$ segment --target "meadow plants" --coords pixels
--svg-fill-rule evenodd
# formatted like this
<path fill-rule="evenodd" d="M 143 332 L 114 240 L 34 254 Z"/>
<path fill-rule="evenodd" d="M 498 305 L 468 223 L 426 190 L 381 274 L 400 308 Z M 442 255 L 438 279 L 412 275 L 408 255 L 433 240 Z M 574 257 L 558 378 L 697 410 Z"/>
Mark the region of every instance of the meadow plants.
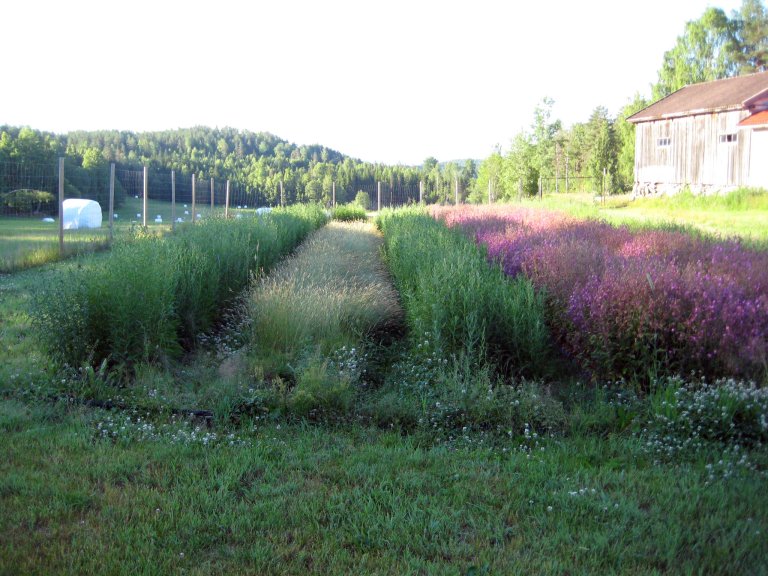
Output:
<path fill-rule="evenodd" d="M 132 368 L 137 363 L 163 361 L 193 347 L 197 335 L 211 327 L 220 313 L 248 284 L 252 273 L 269 268 L 298 244 L 309 232 L 326 221 L 321 208 L 298 207 L 275 211 L 254 219 L 232 220 L 210 219 L 181 228 L 177 234 L 162 236 L 139 229 L 128 239 L 117 242 L 111 252 L 97 262 L 86 263 L 58 277 L 37 296 L 35 320 L 41 338 L 53 358 L 61 364 L 77 367 L 87 363 L 98 367 L 106 358 L 111 364 Z"/>
<path fill-rule="evenodd" d="M 414 345 L 421 343 L 423 334 L 427 334 L 431 347 L 442 355 L 469 356 L 493 358 L 500 369 L 517 373 L 541 373 L 545 366 L 548 335 L 544 320 L 544 298 L 525 277 L 507 278 L 500 267 L 487 265 L 485 251 L 461 234 L 436 221 L 421 209 L 385 210 L 377 220 L 385 238 L 386 258 L 404 305 L 408 327 L 412 335 L 417 335 Z"/>
<path fill-rule="evenodd" d="M 714 241 L 673 230 L 656 229 L 635 231 L 592 220 L 579 220 L 559 213 L 495 205 L 492 209 L 465 207 L 433 210 L 434 216 L 462 229 L 487 248 L 489 259 L 500 262 L 509 276 L 526 276 L 539 288 L 546 291 L 550 324 L 562 347 L 595 376 L 610 379 L 626 378 L 648 382 L 661 375 L 700 372 L 713 377 L 728 376 L 757 379 L 766 378 L 768 362 L 768 252 L 747 249 L 735 241 Z"/>

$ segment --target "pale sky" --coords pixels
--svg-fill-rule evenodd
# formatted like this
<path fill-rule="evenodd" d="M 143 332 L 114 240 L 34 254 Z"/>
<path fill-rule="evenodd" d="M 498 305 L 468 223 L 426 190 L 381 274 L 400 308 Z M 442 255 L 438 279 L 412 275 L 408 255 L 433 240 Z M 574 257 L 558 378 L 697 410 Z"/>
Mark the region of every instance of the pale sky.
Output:
<path fill-rule="evenodd" d="M 1 35 L 0 123 L 62 133 L 75 130 L 115 129 L 137 131 L 176 129 L 200 125 L 269 132 L 296 144 L 320 144 L 370 162 L 419 164 L 430 155 L 441 161 L 487 157 L 497 144 L 506 149 L 513 135 L 531 126 L 535 107 L 545 96 L 555 99 L 554 113 L 566 126 L 586 121 L 594 108 L 602 104 L 614 115 L 637 92 L 648 97 L 665 51 L 672 48 L 688 20 L 698 19 L 709 5 L 723 8 L 728 15 L 742 4 L 740 0 L 607 0 L 493 1 L 373 0 L 210 1 L 6 0 L 0 7 Z"/>

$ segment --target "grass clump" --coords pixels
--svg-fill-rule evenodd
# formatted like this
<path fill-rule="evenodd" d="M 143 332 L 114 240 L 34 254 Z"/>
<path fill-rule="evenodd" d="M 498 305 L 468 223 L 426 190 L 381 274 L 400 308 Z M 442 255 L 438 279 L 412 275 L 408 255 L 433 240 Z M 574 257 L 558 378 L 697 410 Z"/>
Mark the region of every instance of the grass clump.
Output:
<path fill-rule="evenodd" d="M 331 218 L 335 220 L 344 221 L 366 221 L 368 217 L 365 207 L 356 203 L 348 203 L 346 204 L 340 204 L 333 208 L 331 212 Z"/>
<path fill-rule="evenodd" d="M 404 303 L 410 334 L 417 335 L 416 346 L 426 333 L 433 348 L 445 355 L 484 355 L 506 371 L 525 374 L 543 373 L 547 351 L 548 332 L 544 322 L 544 299 L 524 277 L 508 279 L 499 267 L 488 264 L 483 249 L 460 233 L 435 220 L 421 209 L 386 210 L 377 221 L 385 236 L 386 258 Z"/>

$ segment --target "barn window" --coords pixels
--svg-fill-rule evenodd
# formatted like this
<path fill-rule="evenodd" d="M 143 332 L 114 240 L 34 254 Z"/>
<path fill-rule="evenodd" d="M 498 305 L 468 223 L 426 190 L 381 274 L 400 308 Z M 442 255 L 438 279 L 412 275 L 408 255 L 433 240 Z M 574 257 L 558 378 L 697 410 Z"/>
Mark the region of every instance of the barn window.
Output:
<path fill-rule="evenodd" d="M 662 137 L 664 138 L 658 138 L 657 141 L 657 147 L 669 147 L 671 144 L 671 138 L 667 137 Z"/>
<path fill-rule="evenodd" d="M 729 133 L 727 134 L 721 134 L 719 138 L 719 142 L 722 143 L 737 143 L 738 141 L 738 134 L 736 133 Z"/>

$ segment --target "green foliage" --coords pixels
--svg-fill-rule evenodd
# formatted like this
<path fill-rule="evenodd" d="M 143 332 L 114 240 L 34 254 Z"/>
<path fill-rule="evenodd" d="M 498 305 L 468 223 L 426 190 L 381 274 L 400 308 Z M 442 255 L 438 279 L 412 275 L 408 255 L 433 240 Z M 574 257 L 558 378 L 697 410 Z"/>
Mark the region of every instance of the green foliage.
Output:
<path fill-rule="evenodd" d="M 735 29 L 736 44 L 739 48 L 735 53 L 734 58 L 741 74 L 768 71 L 768 34 L 766 30 L 768 26 L 768 10 L 762 0 L 743 0 L 740 10 L 732 15 L 732 23 Z"/>
<path fill-rule="evenodd" d="M 653 99 L 659 99 L 689 84 L 725 78 L 743 74 L 765 71 L 768 64 L 768 36 L 765 31 L 768 24 L 768 13 L 762 0 L 744 0 L 740 9 L 729 18 L 721 8 L 708 7 L 700 18 L 687 23 L 683 34 L 678 37 L 676 45 L 665 53 L 662 66 L 658 73 L 658 81 L 653 87 Z"/>
<path fill-rule="evenodd" d="M 326 218 L 319 208 L 299 207 L 276 211 L 256 219 L 229 221 L 210 219 L 181 229 L 177 235 L 162 237 L 139 231 L 132 238 L 116 243 L 112 251 L 98 262 L 61 276 L 39 294 L 36 301 L 36 324 L 38 333 L 55 360 L 62 364 L 78 367 L 86 363 L 99 365 L 107 358 L 110 363 L 131 368 L 138 362 L 157 362 L 177 355 L 182 348 L 191 349 L 199 333 L 210 328 L 221 310 L 247 285 L 252 271 L 269 268 Z"/>
<path fill-rule="evenodd" d="M 483 356 L 486 352 L 501 368 L 524 373 L 539 373 L 543 370 L 548 338 L 543 316 L 543 298 L 524 277 L 508 279 L 498 265 L 489 266 L 482 249 L 459 232 L 450 229 L 421 210 L 403 209 L 395 211 L 386 211 L 376 220 L 385 237 L 386 257 L 405 308 L 408 327 L 419 343 L 426 333 L 431 347 L 447 355 Z"/>
<path fill-rule="evenodd" d="M 749 461 L 748 452 L 750 448 L 762 446 L 768 441 L 768 389 L 756 387 L 755 383 L 725 379 L 709 382 L 704 377 L 697 381 L 685 381 L 680 378 L 672 378 L 657 382 L 648 400 L 648 410 L 647 421 L 643 422 L 642 436 L 646 441 L 646 449 L 657 458 L 666 461 L 687 460 L 717 451 L 721 453 L 716 465 L 711 461 L 707 467 L 709 474 L 722 474 L 727 477 L 744 470 L 754 468 L 754 462 Z"/>
<path fill-rule="evenodd" d="M 56 199 L 54 195 L 48 192 L 29 189 L 17 189 L 0 196 L 0 200 L 2 204 L 13 209 L 19 213 L 24 214 L 28 214 L 39 213 L 43 205 L 53 203 Z"/>
<path fill-rule="evenodd" d="M 351 203 L 347 204 L 340 204 L 333 208 L 331 212 L 331 218 L 335 220 L 344 221 L 364 221 L 368 218 L 366 210 L 364 206 L 358 203 Z"/>
<path fill-rule="evenodd" d="M 367 192 L 360 190 L 355 196 L 354 203 L 361 207 L 365 210 L 371 210 L 371 202 L 369 194 Z"/>

